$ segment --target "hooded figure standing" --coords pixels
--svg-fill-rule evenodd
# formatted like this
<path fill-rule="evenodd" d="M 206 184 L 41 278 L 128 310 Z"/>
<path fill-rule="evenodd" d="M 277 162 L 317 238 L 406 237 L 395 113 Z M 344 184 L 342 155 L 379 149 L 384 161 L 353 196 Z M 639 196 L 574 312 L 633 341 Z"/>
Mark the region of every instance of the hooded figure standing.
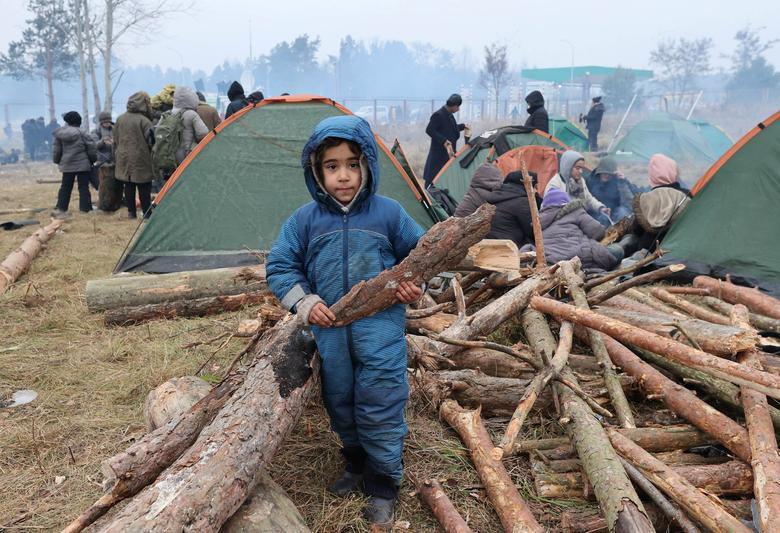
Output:
<path fill-rule="evenodd" d="M 180 114 L 183 125 L 182 136 L 182 141 L 176 153 L 176 161 L 177 165 L 181 164 L 187 156 L 210 131 L 199 115 L 197 111 L 199 100 L 194 90 L 185 86 L 178 86 L 175 90 L 173 100 L 174 106 L 170 113 L 175 114 Z"/>
<path fill-rule="evenodd" d="M 525 127 L 537 129 L 546 133 L 549 133 L 549 120 L 548 113 L 544 106 L 545 104 L 544 98 L 541 92 L 537 90 L 534 90 L 526 96 L 525 100 L 528 105 L 527 111 L 529 115 L 525 123 Z"/>
<path fill-rule="evenodd" d="M 156 177 L 152 160 L 151 147 L 153 145 L 150 96 L 145 92 L 141 91 L 130 96 L 127 103 L 127 111 L 118 117 L 113 130 L 113 140 L 116 178 L 124 183 L 124 189 L 126 204 L 128 211 L 128 218 L 136 219 L 136 192 L 137 190 L 143 214 L 149 213 L 151 205 L 151 183 Z"/>
<path fill-rule="evenodd" d="M 196 94 L 198 98 L 198 105 L 196 111 L 208 129 L 210 131 L 214 130 L 216 126 L 221 123 L 221 119 L 217 110 L 217 109 L 206 103 L 205 96 L 199 90 Z"/>
<path fill-rule="evenodd" d="M 610 226 L 609 220 L 610 210 L 600 201 L 591 194 L 583 175 L 585 171 L 584 158 L 580 153 L 568 149 L 561 157 L 559 165 L 559 172 L 551 178 L 544 190 L 544 198 L 552 188 L 564 191 L 573 200 L 581 200 L 588 213 L 604 225 Z"/>
<path fill-rule="evenodd" d="M 53 139 L 53 162 L 59 165 L 59 169 L 62 173 L 62 182 L 59 190 L 56 208 L 54 215 L 62 215 L 67 212 L 74 182 L 78 181 L 79 199 L 79 211 L 89 213 L 92 209 L 91 195 L 89 189 L 91 171 L 93 162 L 98 158 L 94 141 L 87 133 L 80 129 L 82 120 L 80 114 L 73 110 L 62 115 L 66 125 L 55 130 L 52 135 Z"/>
<path fill-rule="evenodd" d="M 466 125 L 457 123 L 453 113 L 458 112 L 463 101 L 459 94 L 453 94 L 447 99 L 446 104 L 432 114 L 425 131 L 427 135 L 431 137 L 431 142 L 424 170 L 423 176 L 426 188 L 430 186 L 433 180 L 450 158 L 457 150 L 457 142 L 461 131 L 465 129 Z"/>
<path fill-rule="evenodd" d="M 583 118 L 586 123 L 586 127 L 588 134 L 589 150 L 592 152 L 598 152 L 598 135 L 600 131 L 603 116 L 606 110 L 605 105 L 601 102 L 602 96 L 597 96 L 592 98 L 592 104 L 588 112 Z"/>
<path fill-rule="evenodd" d="M 228 89 L 227 94 L 230 103 L 227 107 L 225 114 L 225 120 L 233 114 L 250 104 L 245 96 L 243 86 L 237 81 L 233 81 Z"/>

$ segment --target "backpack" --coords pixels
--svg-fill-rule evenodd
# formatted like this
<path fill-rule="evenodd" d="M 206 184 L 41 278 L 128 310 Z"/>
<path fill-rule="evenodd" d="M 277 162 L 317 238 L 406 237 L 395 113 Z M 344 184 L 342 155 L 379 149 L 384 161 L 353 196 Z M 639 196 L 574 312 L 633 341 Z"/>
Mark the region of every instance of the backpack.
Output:
<path fill-rule="evenodd" d="M 448 189 L 440 189 L 432 185 L 427 188 L 427 192 L 436 203 L 438 207 L 444 211 L 447 216 L 453 216 L 458 205 L 458 203 L 451 195 Z"/>
<path fill-rule="evenodd" d="M 152 160 L 157 169 L 166 172 L 171 172 L 177 168 L 176 153 L 182 145 L 184 125 L 181 112 L 174 114 L 169 111 L 162 114 L 154 132 L 155 141 L 152 150 Z"/>

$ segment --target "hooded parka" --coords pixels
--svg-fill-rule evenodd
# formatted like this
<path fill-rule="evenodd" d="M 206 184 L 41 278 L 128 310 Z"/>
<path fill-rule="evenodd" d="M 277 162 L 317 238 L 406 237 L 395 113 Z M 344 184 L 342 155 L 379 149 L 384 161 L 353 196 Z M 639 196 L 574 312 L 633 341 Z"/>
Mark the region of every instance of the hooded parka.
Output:
<path fill-rule="evenodd" d="M 150 97 L 146 92 L 140 91 L 130 96 L 127 103 L 127 111 L 118 117 L 113 129 L 113 142 L 116 178 L 124 182 L 141 183 L 148 183 L 156 178 L 153 166 L 151 152 L 151 135 L 152 123 L 150 119 L 151 113 Z"/>

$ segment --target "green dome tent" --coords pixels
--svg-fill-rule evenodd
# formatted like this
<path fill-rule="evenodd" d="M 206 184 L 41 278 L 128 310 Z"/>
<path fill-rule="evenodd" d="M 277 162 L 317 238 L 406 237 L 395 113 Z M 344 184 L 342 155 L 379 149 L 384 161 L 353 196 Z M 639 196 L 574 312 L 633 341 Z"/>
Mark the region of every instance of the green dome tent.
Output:
<path fill-rule="evenodd" d="M 350 113 L 347 109 L 324 97 L 305 95 L 268 98 L 255 106 L 245 108 L 220 125 L 204 139 L 179 167 L 155 200 L 156 206 L 150 219 L 144 223 L 119 262 L 116 271 L 171 272 L 256 264 L 259 252 L 270 249 L 283 223 L 295 209 L 311 200 L 300 163 L 300 154 L 315 125 L 324 118 Z M 379 138 L 381 173 L 380 194 L 396 199 L 419 224 L 428 230 L 434 223 L 429 197 L 418 184 L 407 175 Z"/>
<path fill-rule="evenodd" d="M 780 228 L 780 124 L 780 111 L 754 128 L 741 139 L 709 169 L 693 188 L 693 199 L 663 240 L 660 247 L 667 252 L 663 261 L 684 262 L 689 273 L 711 275 L 722 278 L 729 274 L 734 281 L 760 286 L 778 295 L 780 291 L 780 246 L 777 241 Z"/>
<path fill-rule="evenodd" d="M 467 191 L 475 170 L 487 160 L 492 161 L 507 152 L 517 147 L 534 145 L 549 146 L 564 150 L 568 149 L 567 145 L 553 136 L 539 130 L 518 126 L 506 126 L 496 129 L 487 131 L 472 139 L 458 151 L 455 157 L 450 159 L 433 180 L 433 184 L 440 189 L 448 189 L 450 194 L 456 201 L 460 202 Z"/>
<path fill-rule="evenodd" d="M 564 117 L 560 116 L 551 116 L 549 119 L 549 133 L 561 141 L 575 151 L 584 152 L 589 151 L 589 145 L 587 135 L 578 127 Z"/>
<path fill-rule="evenodd" d="M 711 165 L 732 145 L 731 140 L 722 131 L 708 123 L 700 121 L 690 121 L 675 115 L 663 113 L 655 113 L 648 118 L 637 123 L 614 147 L 611 153 L 619 162 L 648 162 L 651 156 L 656 153 L 664 154 L 680 163 Z"/>

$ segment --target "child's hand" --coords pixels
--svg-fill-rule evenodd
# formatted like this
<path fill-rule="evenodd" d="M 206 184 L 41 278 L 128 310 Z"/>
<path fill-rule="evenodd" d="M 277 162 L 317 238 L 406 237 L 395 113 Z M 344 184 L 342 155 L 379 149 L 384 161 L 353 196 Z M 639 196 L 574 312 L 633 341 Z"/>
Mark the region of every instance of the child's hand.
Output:
<path fill-rule="evenodd" d="M 401 303 L 408 304 L 417 301 L 422 295 L 422 288 L 410 281 L 404 281 L 399 284 L 396 293 L 396 297 Z"/>
<path fill-rule="evenodd" d="M 336 319 L 335 316 L 323 302 L 318 302 L 312 309 L 308 317 L 308 323 L 322 327 L 330 327 Z"/>

